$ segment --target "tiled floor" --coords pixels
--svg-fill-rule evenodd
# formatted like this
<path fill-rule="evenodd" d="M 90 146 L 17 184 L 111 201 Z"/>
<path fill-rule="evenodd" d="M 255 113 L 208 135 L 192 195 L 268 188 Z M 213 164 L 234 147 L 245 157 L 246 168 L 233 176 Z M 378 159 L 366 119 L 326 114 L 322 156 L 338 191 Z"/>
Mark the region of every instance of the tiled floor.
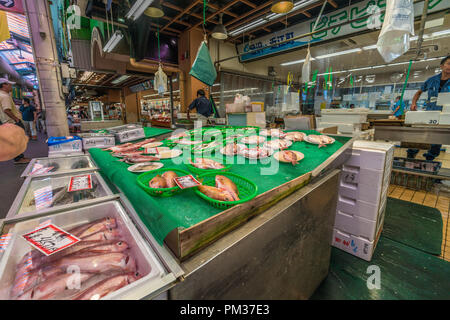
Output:
<path fill-rule="evenodd" d="M 435 208 L 440 211 L 443 219 L 443 236 L 442 247 L 440 258 L 450 262 L 450 224 L 449 220 L 450 206 L 450 194 L 446 192 L 435 190 L 430 192 L 422 191 L 417 191 L 405 188 L 404 186 L 390 185 L 388 193 L 389 197 L 395 198 Z"/>

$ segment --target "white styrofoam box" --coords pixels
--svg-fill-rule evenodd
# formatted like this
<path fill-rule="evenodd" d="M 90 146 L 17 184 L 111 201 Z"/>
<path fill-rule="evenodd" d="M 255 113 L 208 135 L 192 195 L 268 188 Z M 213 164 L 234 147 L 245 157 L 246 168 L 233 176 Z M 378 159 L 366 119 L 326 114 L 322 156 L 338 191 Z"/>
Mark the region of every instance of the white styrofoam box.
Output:
<path fill-rule="evenodd" d="M 381 185 L 383 181 L 384 174 L 384 170 L 375 170 L 364 168 L 360 168 L 356 166 L 343 165 L 342 169 L 341 180 L 346 183 L 362 184 L 367 185 Z"/>
<path fill-rule="evenodd" d="M 440 112 L 445 113 L 450 113 L 450 105 L 445 105 L 442 107 L 442 111 Z"/>
<path fill-rule="evenodd" d="M 405 117 L 405 124 L 439 124 L 440 111 L 407 111 Z"/>
<path fill-rule="evenodd" d="M 450 125 L 450 112 L 445 112 L 447 113 L 442 112 L 440 115 L 439 120 L 439 124 L 442 125 Z"/>
<path fill-rule="evenodd" d="M 379 212 L 379 206 L 375 204 L 369 203 L 359 200 L 349 198 L 339 195 L 336 210 L 339 211 L 348 213 L 353 215 L 360 216 L 369 220 L 375 221 Z"/>
<path fill-rule="evenodd" d="M 370 241 L 374 240 L 377 229 L 377 220 L 371 220 L 358 216 L 339 211 L 338 210 L 335 219 L 335 223 L 334 227 L 345 232 L 353 234 L 357 236 L 363 237 Z"/>
<path fill-rule="evenodd" d="M 356 131 L 361 131 L 362 125 L 360 124 L 345 123 L 331 122 L 326 122 L 322 120 L 316 124 L 319 129 L 332 127 L 336 126 L 338 127 L 338 131 L 342 133 L 352 133 Z"/>
<path fill-rule="evenodd" d="M 354 142 L 352 154 L 346 164 L 352 166 L 368 169 L 383 170 L 386 166 L 386 161 L 392 162 L 393 154 L 393 144 L 385 144 L 376 142 L 366 141 L 358 141 L 360 140 Z M 391 149 L 387 151 L 380 148 L 385 148 L 389 145 Z M 367 147 L 358 147 L 358 145 L 366 146 L 367 145 Z M 370 149 L 368 146 L 372 146 Z"/>
<path fill-rule="evenodd" d="M 323 122 L 345 123 L 349 124 L 350 123 L 362 123 L 367 122 L 367 113 L 349 113 L 351 112 L 343 113 L 329 113 L 331 112 L 326 113 L 322 112 L 321 114 Z"/>
<path fill-rule="evenodd" d="M 380 236 L 382 230 L 379 230 L 376 238 L 372 241 L 350 234 L 334 228 L 333 233 L 332 246 L 333 246 L 351 254 L 367 261 L 371 261 L 374 252 Z"/>
<path fill-rule="evenodd" d="M 379 202 L 383 187 L 380 180 L 380 183 L 376 185 L 372 184 L 365 184 L 361 183 L 357 184 L 347 183 L 343 181 L 340 181 L 339 188 L 339 194 L 345 197 L 357 200 L 361 200 L 370 203 L 374 204 L 378 204 Z"/>
<path fill-rule="evenodd" d="M 360 149 L 378 150 L 385 151 L 387 154 L 392 153 L 393 155 L 394 150 L 394 146 L 392 143 L 380 142 L 361 140 L 356 140 L 353 145 L 353 148 Z"/>

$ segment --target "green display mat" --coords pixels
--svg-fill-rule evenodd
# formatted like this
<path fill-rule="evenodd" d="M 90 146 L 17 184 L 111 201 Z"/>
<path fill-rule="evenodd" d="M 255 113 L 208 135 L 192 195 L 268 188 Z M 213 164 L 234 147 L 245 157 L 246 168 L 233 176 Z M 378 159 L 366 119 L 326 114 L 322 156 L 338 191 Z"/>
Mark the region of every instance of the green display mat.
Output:
<path fill-rule="evenodd" d="M 198 196 L 190 189 L 168 198 L 161 198 L 148 195 L 136 182 L 137 174 L 127 171 L 128 165 L 111 156 L 109 152 L 93 148 L 89 152 L 104 175 L 119 187 L 132 204 L 142 221 L 150 231 L 157 241 L 161 244 L 169 232 L 178 227 L 187 228 L 223 211 L 212 206 Z M 351 138 L 345 137 L 336 137 L 336 143 L 321 148 L 306 142 L 296 142 L 288 149 L 302 152 L 306 157 L 296 166 L 279 162 L 270 157 L 264 165 L 261 161 L 249 160 L 241 156 L 227 157 L 218 152 L 211 157 L 228 163 L 233 160 L 236 164 L 232 166 L 230 172 L 241 175 L 254 182 L 258 187 L 258 195 L 268 191 L 313 170 L 326 160 L 346 143 Z M 165 168 L 177 168 L 189 171 L 187 166 L 180 162 L 188 161 L 191 155 L 187 152 L 180 157 L 173 159 L 161 160 Z M 304 131 L 308 134 L 318 134 L 315 130 Z"/>
<path fill-rule="evenodd" d="M 421 299 L 425 300 L 450 299 L 450 263 L 436 257 L 387 238 L 382 235 L 378 243 L 372 260 L 368 262 L 336 248 L 332 248 L 331 257 L 330 272 L 325 280 L 310 299 L 317 300 L 413 300 Z M 369 290 L 367 286 L 367 280 L 374 272 L 367 273 L 368 266 L 378 266 L 380 270 L 380 289 Z"/>
<path fill-rule="evenodd" d="M 434 255 L 440 255 L 441 251 L 443 222 L 441 213 L 437 209 L 393 198 L 387 198 L 386 215 L 382 235 L 387 238 L 401 243 Z"/>
<path fill-rule="evenodd" d="M 147 138 L 153 137 L 168 133 L 169 133 L 173 131 L 171 129 L 159 128 L 147 127 L 143 127 L 146 139 Z"/>

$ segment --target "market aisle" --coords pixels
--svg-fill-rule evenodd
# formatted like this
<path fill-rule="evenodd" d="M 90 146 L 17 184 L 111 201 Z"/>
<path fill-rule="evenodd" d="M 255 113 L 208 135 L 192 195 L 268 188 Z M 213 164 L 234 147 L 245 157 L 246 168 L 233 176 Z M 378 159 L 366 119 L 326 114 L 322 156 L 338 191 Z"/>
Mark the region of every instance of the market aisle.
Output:
<path fill-rule="evenodd" d="M 13 202 L 24 181 L 20 176 L 26 167 L 26 165 L 16 165 L 12 161 L 0 162 L 0 170 L 2 178 L 0 181 L 0 203 L 1 203 L 0 210 L 0 219 L 5 218 L 7 213 Z M 48 148 L 46 143 L 47 135 L 38 132 L 38 141 L 29 141 L 27 150 L 24 152 L 25 156 L 29 158 L 46 157 L 48 156 Z"/>
<path fill-rule="evenodd" d="M 438 209 L 441 213 L 443 221 L 443 238 L 441 246 L 441 253 L 440 258 L 450 262 L 450 224 L 449 220 L 450 206 L 450 195 L 444 192 L 434 191 L 427 192 L 423 191 L 415 191 L 402 186 L 390 185 L 388 193 L 389 197 L 411 202 Z"/>

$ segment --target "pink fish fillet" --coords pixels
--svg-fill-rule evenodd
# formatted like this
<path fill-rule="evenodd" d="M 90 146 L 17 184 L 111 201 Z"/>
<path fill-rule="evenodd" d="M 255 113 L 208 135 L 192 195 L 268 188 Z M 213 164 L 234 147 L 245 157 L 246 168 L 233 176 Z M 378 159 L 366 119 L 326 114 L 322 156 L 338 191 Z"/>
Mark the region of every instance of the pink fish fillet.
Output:
<path fill-rule="evenodd" d="M 82 292 L 78 295 L 74 297 L 74 300 L 96 300 L 100 299 L 108 294 L 117 290 L 139 279 L 141 277 L 137 274 L 133 273 L 125 273 L 110 277 L 101 281 L 89 288 Z"/>
<path fill-rule="evenodd" d="M 134 258 L 128 254 L 123 252 L 100 254 L 89 252 L 84 252 L 82 253 L 76 253 L 72 255 L 64 257 L 54 263 L 55 266 L 59 268 L 65 269 L 70 266 L 78 266 L 81 272 L 92 272 L 90 273 L 104 272 L 114 270 L 119 270 L 129 272 L 136 272 L 136 264 Z"/>
<path fill-rule="evenodd" d="M 50 278 L 25 292 L 16 299 L 21 300 L 44 300 L 53 298 L 68 289 L 68 284 L 71 280 L 71 277 L 76 277 L 76 275 L 69 273 L 63 273 Z M 79 278 L 80 284 L 95 275 L 94 274 L 80 273 Z"/>

